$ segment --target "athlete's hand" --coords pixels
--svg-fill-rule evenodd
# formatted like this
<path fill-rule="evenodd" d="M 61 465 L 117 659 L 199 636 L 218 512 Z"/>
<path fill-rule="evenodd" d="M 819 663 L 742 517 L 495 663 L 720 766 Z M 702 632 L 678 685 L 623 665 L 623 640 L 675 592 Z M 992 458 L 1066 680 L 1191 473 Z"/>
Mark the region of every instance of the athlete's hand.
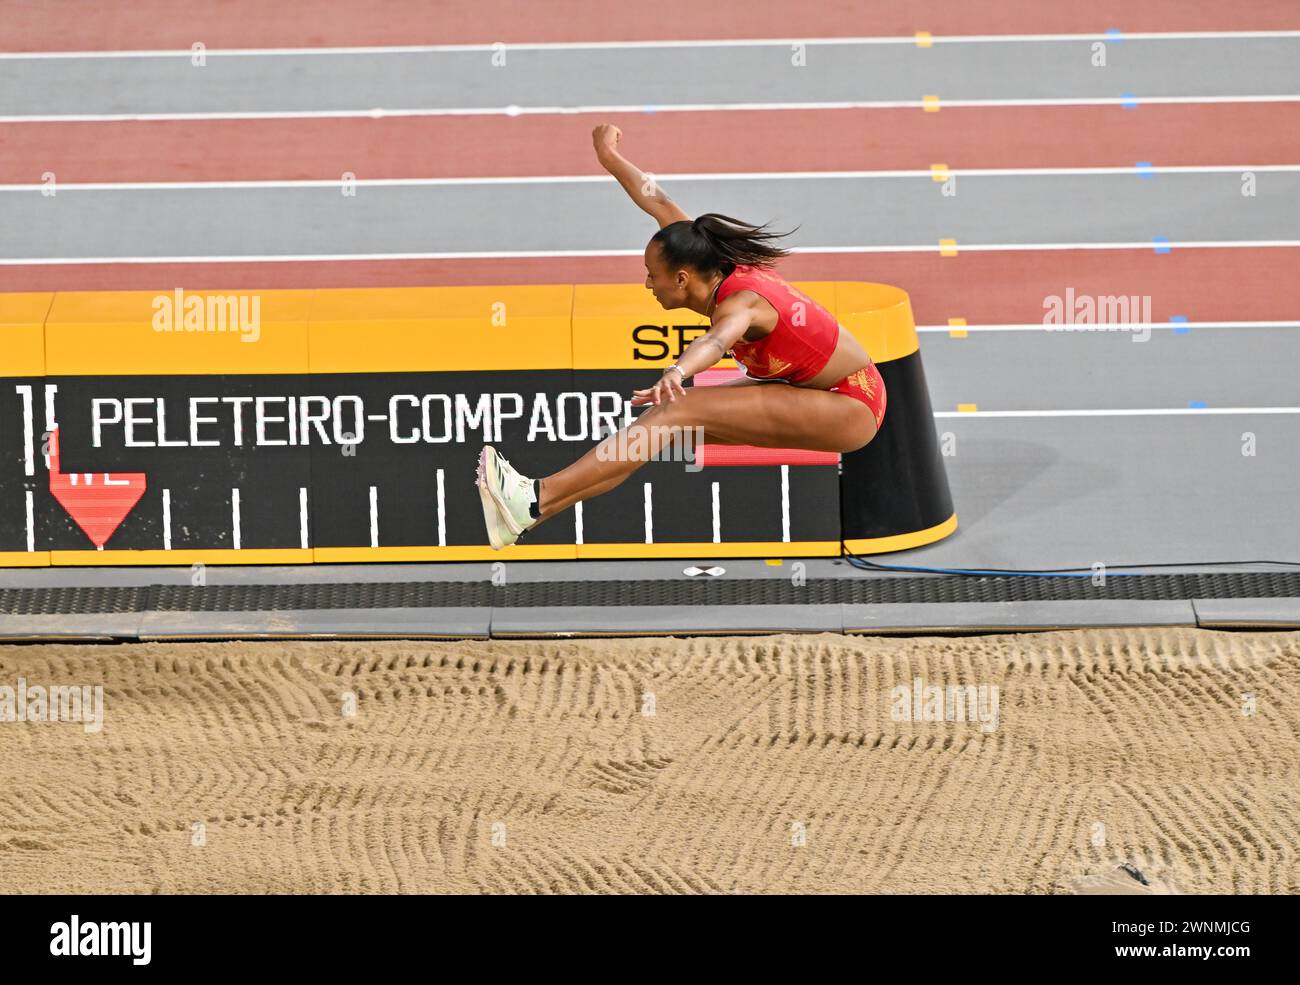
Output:
<path fill-rule="evenodd" d="M 650 403 L 658 405 L 666 402 L 670 403 L 685 395 L 681 374 L 674 370 L 669 370 L 651 388 L 634 390 L 634 395 L 631 401 L 632 406 L 638 406 Z"/>
<path fill-rule="evenodd" d="M 595 127 L 592 134 L 593 144 L 598 155 L 606 152 L 616 150 L 618 142 L 621 137 L 621 131 L 617 126 L 610 124 L 601 124 Z"/>

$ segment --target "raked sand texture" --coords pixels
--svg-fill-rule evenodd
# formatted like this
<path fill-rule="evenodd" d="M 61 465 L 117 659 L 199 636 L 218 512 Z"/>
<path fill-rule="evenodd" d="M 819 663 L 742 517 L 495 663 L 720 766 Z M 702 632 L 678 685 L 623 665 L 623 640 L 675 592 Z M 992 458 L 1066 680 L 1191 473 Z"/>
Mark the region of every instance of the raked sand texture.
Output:
<path fill-rule="evenodd" d="M 377 643 L 259 643 L 0 646 L 0 686 L 104 685 L 103 731 L 68 722 L 0 722 L 0 892 L 98 893 L 561 892 L 565 893 L 1028 892 L 1300 893 L 1300 633 L 1233 633 L 1183 629 L 1134 629 L 955 638 L 854 638 L 834 635 L 545 642 Z M 987 722 L 897 719 L 951 712 L 925 686 L 970 685 Z M 1151 885 L 1143 886 L 1115 867 L 1136 865 Z"/>

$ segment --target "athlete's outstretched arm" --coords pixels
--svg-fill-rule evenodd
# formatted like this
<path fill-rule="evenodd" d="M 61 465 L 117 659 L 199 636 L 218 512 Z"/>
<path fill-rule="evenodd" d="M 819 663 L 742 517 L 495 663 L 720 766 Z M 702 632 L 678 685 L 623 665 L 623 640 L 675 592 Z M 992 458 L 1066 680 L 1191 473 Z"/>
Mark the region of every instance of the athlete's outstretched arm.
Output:
<path fill-rule="evenodd" d="M 602 124 L 593 129 L 593 143 L 600 163 L 621 185 L 638 207 L 653 217 L 661 228 L 674 222 L 692 219 L 663 192 L 652 176 L 646 174 L 622 156 L 616 148 L 622 132 L 613 124 Z"/>
<path fill-rule="evenodd" d="M 650 388 L 635 390 L 631 402 L 634 406 L 649 403 L 659 404 L 673 401 L 684 394 L 682 382 L 717 363 L 745 333 L 751 325 L 753 309 L 749 301 L 741 295 L 749 292 L 737 292 L 720 304 L 712 317 L 712 325 L 704 335 L 698 337 L 688 345 L 677 362 L 682 372 L 670 369 Z"/>

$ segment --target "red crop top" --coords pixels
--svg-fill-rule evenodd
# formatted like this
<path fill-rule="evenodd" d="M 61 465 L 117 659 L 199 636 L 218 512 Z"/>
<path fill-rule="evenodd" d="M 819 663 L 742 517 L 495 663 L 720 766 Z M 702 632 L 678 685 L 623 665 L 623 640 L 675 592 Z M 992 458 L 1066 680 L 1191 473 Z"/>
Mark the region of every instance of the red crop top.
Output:
<path fill-rule="evenodd" d="M 802 383 L 815 376 L 826 366 L 837 346 L 839 335 L 839 323 L 834 315 L 771 270 L 747 265 L 739 265 L 721 283 L 717 291 L 717 305 L 739 290 L 752 290 L 769 302 L 779 315 L 774 331 L 753 342 L 738 341 L 733 344 L 732 354 L 746 375 L 754 378 L 783 379 L 792 383 Z"/>

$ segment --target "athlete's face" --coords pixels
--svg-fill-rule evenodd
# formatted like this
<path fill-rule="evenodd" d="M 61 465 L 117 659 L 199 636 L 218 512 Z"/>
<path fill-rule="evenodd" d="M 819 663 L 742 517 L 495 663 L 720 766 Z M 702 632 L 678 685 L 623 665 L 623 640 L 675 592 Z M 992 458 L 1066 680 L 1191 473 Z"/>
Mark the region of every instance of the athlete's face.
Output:
<path fill-rule="evenodd" d="M 664 261 L 660 244 L 652 242 L 647 246 L 644 258 L 647 271 L 646 286 L 653 294 L 662 307 L 669 309 L 685 307 L 688 298 L 687 289 L 690 278 L 689 272 L 684 270 L 672 270 Z"/>

